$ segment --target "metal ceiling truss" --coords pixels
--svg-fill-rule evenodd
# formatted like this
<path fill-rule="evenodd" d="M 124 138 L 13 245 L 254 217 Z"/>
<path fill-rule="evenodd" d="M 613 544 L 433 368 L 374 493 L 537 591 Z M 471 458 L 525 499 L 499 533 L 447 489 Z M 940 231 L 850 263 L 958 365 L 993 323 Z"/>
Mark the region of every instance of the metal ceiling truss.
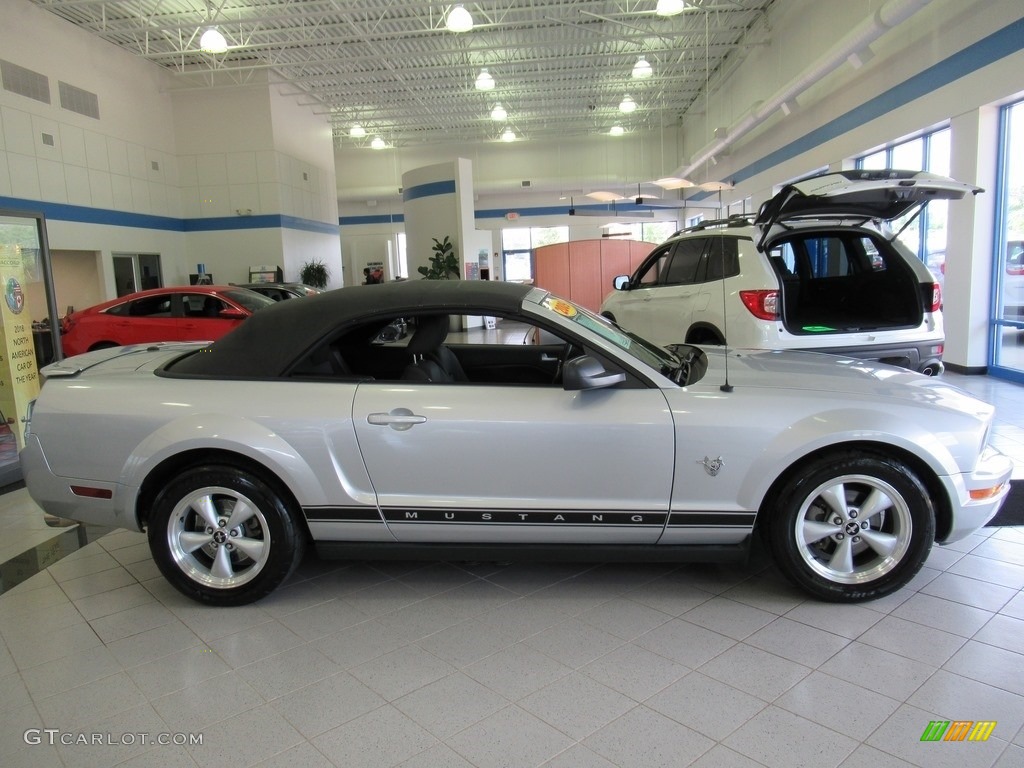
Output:
<path fill-rule="evenodd" d="M 453 33 L 444 28 L 449 4 L 427 0 L 31 0 L 38 5 L 93 34 L 177 75 L 180 90 L 250 83 L 260 74 L 319 114 L 329 115 L 338 143 L 361 146 L 364 142 L 347 137 L 353 123 L 395 145 L 494 140 L 507 123 L 523 138 L 563 138 L 606 132 L 615 123 L 630 131 L 656 130 L 677 123 L 701 98 L 718 73 L 751 46 L 765 43 L 764 15 L 775 0 L 690 0 L 684 13 L 667 18 L 655 15 L 656 0 L 484 0 L 462 3 L 476 22 L 471 32 Z M 201 33 L 215 24 L 230 45 L 224 54 L 207 54 L 198 48 Z M 498 83 L 492 92 L 476 91 L 473 80 L 485 66 Z M 652 65 L 653 76 L 642 80 L 631 78 L 632 67 L 641 54 Z M 506 123 L 491 121 L 489 111 L 497 101 L 509 112 Z M 639 107 L 632 114 L 619 113 L 618 104 L 629 93 Z"/>

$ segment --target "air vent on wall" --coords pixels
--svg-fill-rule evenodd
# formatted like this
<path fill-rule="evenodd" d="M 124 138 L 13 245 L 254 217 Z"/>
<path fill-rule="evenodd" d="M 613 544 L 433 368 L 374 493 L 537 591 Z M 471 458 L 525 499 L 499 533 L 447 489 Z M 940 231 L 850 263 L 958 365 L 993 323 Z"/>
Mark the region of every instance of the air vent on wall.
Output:
<path fill-rule="evenodd" d="M 41 134 L 42 143 L 46 146 L 55 146 L 55 140 L 53 135 L 45 132 Z"/>
<path fill-rule="evenodd" d="M 525 180 L 521 181 L 521 187 L 524 188 L 529 188 L 532 186 L 532 182 L 529 180 Z"/>
<path fill-rule="evenodd" d="M 60 107 L 98 120 L 99 116 L 98 95 L 61 81 L 59 82 Z"/>
<path fill-rule="evenodd" d="M 5 90 L 46 103 L 50 105 L 50 92 L 48 78 L 44 75 L 4 60 L 0 60 L 0 75 Z"/>

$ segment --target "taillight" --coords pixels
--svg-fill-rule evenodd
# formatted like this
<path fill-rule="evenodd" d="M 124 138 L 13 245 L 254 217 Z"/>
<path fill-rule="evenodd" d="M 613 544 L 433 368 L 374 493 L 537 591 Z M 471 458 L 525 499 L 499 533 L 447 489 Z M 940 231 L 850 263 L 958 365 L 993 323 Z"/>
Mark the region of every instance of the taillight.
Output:
<path fill-rule="evenodd" d="M 772 321 L 779 319 L 778 306 L 779 290 L 750 290 L 739 292 L 741 300 L 750 313 L 759 319 Z"/>
<path fill-rule="evenodd" d="M 942 297 L 941 294 L 941 286 L 937 283 L 932 283 L 931 300 L 929 311 L 934 313 L 940 310 Z"/>
<path fill-rule="evenodd" d="M 60 332 L 63 334 L 67 333 L 71 328 L 73 324 L 70 314 L 60 318 L 59 322 Z"/>

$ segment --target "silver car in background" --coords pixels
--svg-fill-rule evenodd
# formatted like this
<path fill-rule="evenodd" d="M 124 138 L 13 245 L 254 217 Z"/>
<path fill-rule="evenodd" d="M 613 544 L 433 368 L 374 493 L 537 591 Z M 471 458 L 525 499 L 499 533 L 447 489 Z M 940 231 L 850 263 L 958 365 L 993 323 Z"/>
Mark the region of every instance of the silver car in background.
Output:
<path fill-rule="evenodd" d="M 445 559 L 738 560 L 745 557 L 757 529 L 784 574 L 810 594 L 833 601 L 879 598 L 908 583 L 934 545 L 961 539 L 994 516 L 1008 490 L 1011 463 L 988 445 L 993 408 L 944 382 L 895 368 L 813 353 L 658 347 L 565 300 L 532 286 L 474 281 L 413 281 L 339 290 L 267 308 L 212 345 L 160 344 L 100 350 L 50 365 L 28 421 L 22 463 L 29 492 L 48 514 L 147 532 L 154 559 L 170 583 L 195 600 L 232 606 L 260 599 L 286 579 L 311 543 L 321 555 L 369 560 L 388 557 Z M 539 343 L 449 342 L 453 323 L 484 315 Z M 408 333 L 388 333 L 400 317 Z"/>

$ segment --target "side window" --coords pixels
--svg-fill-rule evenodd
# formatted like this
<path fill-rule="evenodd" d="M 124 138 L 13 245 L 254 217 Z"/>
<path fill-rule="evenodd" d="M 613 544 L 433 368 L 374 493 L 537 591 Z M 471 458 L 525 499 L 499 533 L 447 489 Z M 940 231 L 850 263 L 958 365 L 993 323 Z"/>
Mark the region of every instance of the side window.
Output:
<path fill-rule="evenodd" d="M 740 271 L 739 264 L 739 239 L 735 237 L 715 237 L 709 239 L 709 245 L 705 256 L 707 265 L 705 281 L 709 282 L 739 275 Z"/>
<path fill-rule="evenodd" d="M 138 317 L 171 317 L 171 295 L 160 295 L 140 299 L 129 303 L 127 314 Z"/>
<path fill-rule="evenodd" d="M 697 282 L 697 275 L 703 251 L 707 242 L 705 238 L 692 238 L 679 241 L 676 248 L 665 280 L 665 284 L 676 285 L 685 285 Z"/>
<path fill-rule="evenodd" d="M 661 282 L 667 266 L 674 243 L 661 246 L 649 257 L 647 262 L 641 268 L 633 282 L 633 287 L 650 287 Z"/>
<path fill-rule="evenodd" d="M 182 297 L 182 311 L 184 316 L 189 317 L 197 317 L 216 318 L 223 309 L 227 308 L 227 305 L 215 296 L 204 294 L 184 294 Z"/>

